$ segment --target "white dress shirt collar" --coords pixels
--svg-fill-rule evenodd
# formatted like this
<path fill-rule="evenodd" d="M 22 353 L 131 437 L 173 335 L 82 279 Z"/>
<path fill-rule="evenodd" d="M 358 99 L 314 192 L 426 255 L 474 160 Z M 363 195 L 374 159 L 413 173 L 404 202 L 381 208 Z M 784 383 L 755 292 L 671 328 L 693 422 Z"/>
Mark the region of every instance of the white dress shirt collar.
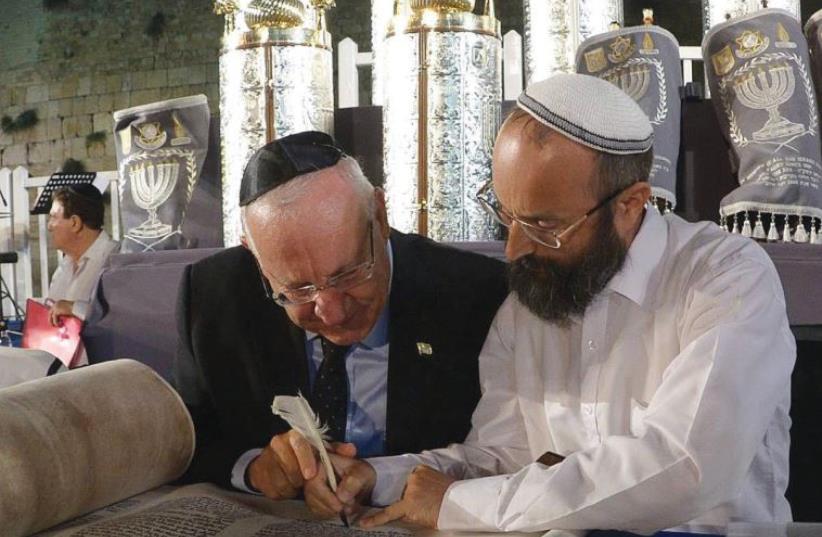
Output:
<path fill-rule="evenodd" d="M 646 208 L 643 221 L 630 247 L 622 269 L 612 278 L 606 288 L 627 298 L 641 307 L 645 305 L 646 298 L 654 295 L 653 282 L 651 277 L 660 263 L 667 244 L 667 235 L 665 222 L 661 215 L 651 208 Z"/>

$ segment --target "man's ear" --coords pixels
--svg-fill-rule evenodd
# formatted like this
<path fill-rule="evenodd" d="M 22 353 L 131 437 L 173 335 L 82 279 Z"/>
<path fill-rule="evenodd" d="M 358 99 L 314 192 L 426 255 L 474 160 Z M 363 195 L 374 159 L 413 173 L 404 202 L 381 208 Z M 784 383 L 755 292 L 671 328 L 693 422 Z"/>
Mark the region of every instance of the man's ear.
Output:
<path fill-rule="evenodd" d="M 84 225 L 80 217 L 76 215 L 72 215 L 69 219 L 71 223 L 71 230 L 75 232 L 79 232 L 83 229 Z"/>
<path fill-rule="evenodd" d="M 251 249 L 249 246 L 246 235 L 243 232 L 240 237 L 240 241 L 241 245 L 250 251 Z"/>
<path fill-rule="evenodd" d="M 640 181 L 628 187 L 616 200 L 616 212 L 618 216 L 636 217 L 641 214 L 646 204 L 651 196 L 651 189 L 650 184 L 646 181 Z"/>
<path fill-rule="evenodd" d="M 381 188 L 374 188 L 375 212 L 374 217 L 375 219 L 375 223 L 379 229 L 382 236 L 387 240 L 390 234 L 390 228 L 388 223 L 385 196 L 384 190 Z"/>

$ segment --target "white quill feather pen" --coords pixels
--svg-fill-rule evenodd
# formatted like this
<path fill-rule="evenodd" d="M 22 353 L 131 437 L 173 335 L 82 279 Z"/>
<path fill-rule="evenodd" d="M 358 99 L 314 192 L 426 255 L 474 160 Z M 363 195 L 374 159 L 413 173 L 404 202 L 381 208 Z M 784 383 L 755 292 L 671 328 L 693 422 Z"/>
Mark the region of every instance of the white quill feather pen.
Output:
<path fill-rule="evenodd" d="M 335 473 L 325 445 L 327 438 L 328 427 L 322 424 L 306 399 L 299 393 L 295 396 L 275 396 L 272 405 L 272 412 L 286 421 L 292 428 L 300 433 L 318 452 L 322 463 L 326 471 L 331 490 L 336 492 L 337 484 Z"/>

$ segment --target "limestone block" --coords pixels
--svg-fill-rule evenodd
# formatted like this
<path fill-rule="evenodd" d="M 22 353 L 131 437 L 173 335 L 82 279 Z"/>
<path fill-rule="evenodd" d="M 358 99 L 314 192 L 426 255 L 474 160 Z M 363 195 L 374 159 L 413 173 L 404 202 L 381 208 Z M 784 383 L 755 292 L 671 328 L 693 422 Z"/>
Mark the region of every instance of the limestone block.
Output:
<path fill-rule="evenodd" d="M 152 89 L 146 89 L 133 92 L 130 99 L 133 106 L 137 106 L 164 100 L 168 98 L 166 90 Z"/>
<path fill-rule="evenodd" d="M 108 75 L 100 73 L 92 75 L 91 90 L 91 94 L 103 94 L 108 92 L 107 85 L 107 79 Z"/>
<path fill-rule="evenodd" d="M 211 83 L 219 83 L 219 64 L 215 62 L 210 62 L 205 65 L 206 73 L 206 82 Z"/>
<path fill-rule="evenodd" d="M 106 91 L 110 93 L 118 92 L 123 91 L 127 91 L 127 89 L 123 87 L 124 81 L 123 76 L 119 74 L 113 74 L 111 75 L 107 75 L 106 80 Z"/>
<path fill-rule="evenodd" d="M 73 138 L 79 136 L 84 136 L 92 132 L 91 116 L 87 115 L 82 115 L 78 116 L 73 116 L 63 119 L 63 138 Z"/>
<path fill-rule="evenodd" d="M 60 139 L 50 142 L 50 160 L 56 162 L 62 162 L 65 158 L 65 150 L 66 144 L 64 140 Z"/>
<path fill-rule="evenodd" d="M 84 98 L 84 109 L 86 114 L 91 114 L 95 113 L 99 111 L 98 106 L 98 95 L 89 95 Z"/>
<path fill-rule="evenodd" d="M 48 85 L 42 84 L 34 85 L 26 87 L 26 103 L 38 103 L 45 102 L 49 100 L 49 89 Z"/>
<path fill-rule="evenodd" d="M 53 85 L 50 89 L 50 98 L 68 98 L 77 96 L 78 82 L 77 77 L 68 77 L 63 79 L 58 83 Z"/>
<path fill-rule="evenodd" d="M 86 102 L 84 97 L 76 97 L 71 99 L 72 103 L 72 112 L 71 116 L 75 116 L 82 115 L 86 113 Z M 68 119 L 65 116 L 64 119 Z"/>
<path fill-rule="evenodd" d="M 4 147 L 9 146 L 13 144 L 13 136 L 10 134 L 3 132 L 5 131 L 0 130 L 0 150 Z"/>
<path fill-rule="evenodd" d="M 147 72 L 146 81 L 146 88 L 159 88 L 166 87 L 168 83 L 168 73 L 166 69 L 156 70 Z"/>
<path fill-rule="evenodd" d="M 132 73 L 128 72 L 118 76 L 120 76 L 120 85 L 119 89 L 111 89 L 111 91 L 117 91 L 128 92 L 134 90 L 132 79 Z"/>
<path fill-rule="evenodd" d="M 105 93 L 98 97 L 97 105 L 97 109 L 102 112 L 110 112 L 114 110 L 114 96 L 110 93 Z"/>
<path fill-rule="evenodd" d="M 92 132 L 109 132 L 113 130 L 113 117 L 111 113 L 105 112 L 98 112 L 93 115 L 92 124 Z"/>
<path fill-rule="evenodd" d="M 31 177 L 49 176 L 58 169 L 61 163 L 56 163 L 49 161 L 49 162 L 37 164 L 31 164 L 27 166 Z"/>
<path fill-rule="evenodd" d="M 2 167 L 13 167 L 27 164 L 27 148 L 26 144 L 15 144 L 4 148 L 2 152 Z"/>
<path fill-rule="evenodd" d="M 28 149 L 28 163 L 38 164 L 47 162 L 51 160 L 51 142 L 38 142 L 36 143 L 29 144 Z"/>
<path fill-rule="evenodd" d="M 147 71 L 137 71 L 132 73 L 131 74 L 131 90 L 141 90 L 147 88 Z"/>
<path fill-rule="evenodd" d="M 2 114 L 10 117 L 13 119 L 17 117 L 23 110 L 23 107 L 19 105 L 12 105 L 3 110 Z"/>
<path fill-rule="evenodd" d="M 139 69 L 146 70 L 151 70 L 155 68 L 154 63 L 154 57 L 155 56 L 152 55 L 141 58 L 138 64 Z M 162 50 L 158 50 L 157 52 L 162 53 Z"/>
<path fill-rule="evenodd" d="M 53 140 L 57 139 L 62 138 L 62 121 L 60 117 L 51 117 L 46 120 L 47 139 Z"/>
<path fill-rule="evenodd" d="M 86 142 L 85 137 L 77 137 L 65 140 L 66 146 L 65 157 L 77 160 L 85 160 L 88 156 L 88 152 L 86 148 Z"/>
<path fill-rule="evenodd" d="M 37 124 L 30 128 L 17 132 L 13 134 L 16 143 L 26 143 L 44 141 L 48 139 L 47 132 L 47 122 L 41 119 Z"/>
<path fill-rule="evenodd" d="M 114 94 L 114 110 L 121 110 L 127 108 L 131 106 L 131 93 L 123 92 Z"/>
<path fill-rule="evenodd" d="M 97 159 L 105 157 L 105 143 L 93 143 L 87 145 L 87 150 L 89 158 L 95 158 Z"/>
<path fill-rule="evenodd" d="M 65 98 L 57 101 L 58 105 L 58 117 L 64 118 L 73 115 L 74 111 L 74 98 Z"/>
<path fill-rule="evenodd" d="M 177 68 L 168 69 L 168 86 L 173 87 L 181 86 L 188 84 L 188 68 L 184 67 L 175 67 Z"/>
<path fill-rule="evenodd" d="M 11 88 L 10 99 L 10 106 L 22 106 L 26 101 L 26 93 L 27 91 L 25 86 L 17 86 Z"/>
<path fill-rule="evenodd" d="M 85 96 L 91 94 L 91 77 L 86 76 L 84 77 L 80 77 L 77 82 L 77 86 L 76 95 L 81 96 Z"/>
<path fill-rule="evenodd" d="M 59 117 L 59 100 L 50 100 L 47 104 L 47 118 L 55 118 Z"/>
<path fill-rule="evenodd" d="M 111 136 L 107 136 L 105 142 L 105 155 L 108 157 L 116 157 L 116 150 L 115 146 L 114 137 L 113 135 Z"/>

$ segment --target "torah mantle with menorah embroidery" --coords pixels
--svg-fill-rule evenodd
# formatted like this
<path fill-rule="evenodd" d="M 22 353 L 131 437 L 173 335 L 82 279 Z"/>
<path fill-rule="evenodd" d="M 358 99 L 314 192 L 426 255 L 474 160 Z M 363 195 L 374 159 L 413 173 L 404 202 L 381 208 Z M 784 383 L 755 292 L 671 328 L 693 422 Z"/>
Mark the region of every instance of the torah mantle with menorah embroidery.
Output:
<path fill-rule="evenodd" d="M 819 243 L 818 227 L 822 214 L 822 156 L 820 152 L 819 117 L 807 46 L 799 21 L 786 10 L 766 9 L 716 26 L 705 35 L 703 53 L 714 106 L 721 127 L 738 161 L 738 187 L 720 201 L 720 222 L 732 231 L 760 239 Z"/>
<path fill-rule="evenodd" d="M 202 94 L 143 105 L 114 112 L 115 145 L 121 182 L 119 190 L 124 236 L 121 252 L 137 252 L 183 248 L 189 245 L 182 231 L 182 225 L 208 150 L 210 113 L 206 97 Z"/>
<path fill-rule="evenodd" d="M 648 117 L 654 129 L 654 158 L 649 180 L 657 207 L 664 206 L 666 213 L 676 206 L 676 177 L 680 140 L 681 104 L 679 90 L 682 83 L 679 49 L 679 44 L 671 33 L 657 26 L 646 25 L 626 28 L 593 36 L 582 43 L 577 51 L 576 68 L 578 73 L 595 76 L 608 81 L 621 89 L 633 98 Z"/>

